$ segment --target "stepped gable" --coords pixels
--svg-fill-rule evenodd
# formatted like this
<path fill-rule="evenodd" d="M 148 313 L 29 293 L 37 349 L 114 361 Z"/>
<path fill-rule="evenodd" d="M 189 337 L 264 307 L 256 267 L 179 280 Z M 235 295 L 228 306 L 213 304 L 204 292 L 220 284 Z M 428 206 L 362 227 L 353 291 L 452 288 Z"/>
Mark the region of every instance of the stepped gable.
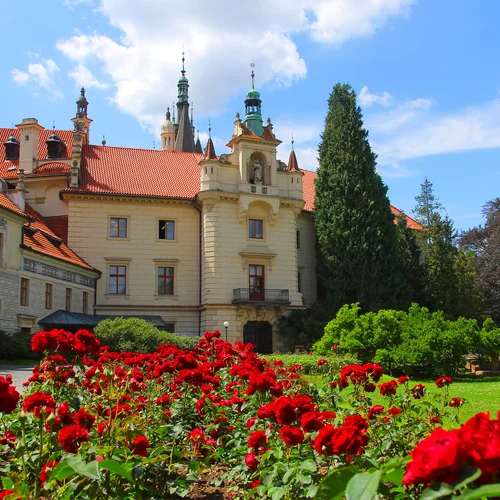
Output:
<path fill-rule="evenodd" d="M 67 160 L 72 157 L 73 147 L 73 131 L 69 130 L 57 130 L 47 129 L 40 131 L 38 142 L 38 149 L 37 160 L 42 161 L 47 159 L 47 146 L 45 142 L 53 132 L 64 141 L 67 147 L 60 160 Z M 16 139 L 20 140 L 20 134 L 18 129 L 4 128 L 0 128 L 0 147 L 2 150 L 0 153 L 0 178 L 8 179 L 11 178 L 17 178 L 17 171 L 19 164 L 19 160 L 11 161 L 4 160 L 3 144 L 12 134 Z M 64 174 L 70 171 L 69 165 L 55 161 L 51 161 L 46 164 L 41 165 L 32 173 L 26 175 L 32 177 L 50 175 Z"/>
<path fill-rule="evenodd" d="M 83 148 L 85 161 L 82 171 L 82 180 L 80 188 L 66 188 L 62 192 L 85 193 L 112 195 L 193 199 L 199 191 L 200 185 L 200 169 L 198 162 L 204 159 L 204 154 L 178 152 L 165 150 L 152 150 L 105 146 L 98 146 L 88 145 Z"/>

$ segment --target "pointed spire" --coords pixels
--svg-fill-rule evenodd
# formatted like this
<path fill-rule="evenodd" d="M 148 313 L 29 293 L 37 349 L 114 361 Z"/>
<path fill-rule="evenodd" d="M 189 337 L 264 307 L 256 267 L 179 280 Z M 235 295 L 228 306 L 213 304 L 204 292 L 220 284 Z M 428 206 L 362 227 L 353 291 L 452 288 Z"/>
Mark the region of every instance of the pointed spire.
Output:
<path fill-rule="evenodd" d="M 103 146 L 107 145 L 106 144 L 105 134 L 104 136 L 103 134 L 102 145 Z"/>
<path fill-rule="evenodd" d="M 208 127 L 209 134 L 209 138 L 207 142 L 207 144 L 204 151 L 205 157 L 205 159 L 215 159 L 216 155 L 214 145 L 211 136 L 211 128 L 210 119 L 209 121 L 209 129 Z"/>
<path fill-rule="evenodd" d="M 185 61 L 185 56 L 184 58 L 185 54 L 183 49 L 182 56 L 182 68 L 181 72 L 182 76 L 185 76 L 185 69 L 184 65 Z"/>
<path fill-rule="evenodd" d="M 175 125 L 175 103 L 173 103 L 172 114 L 172 121 Z"/>
<path fill-rule="evenodd" d="M 197 138 L 195 146 L 195 152 L 201 154 L 203 154 L 203 150 L 201 144 L 199 133 L 199 128 L 197 131 Z"/>
<path fill-rule="evenodd" d="M 170 120 L 171 118 L 170 109 L 171 108 L 167 107 L 166 118 L 166 120 Z"/>
<path fill-rule="evenodd" d="M 287 171 L 292 172 L 299 172 L 300 170 L 298 164 L 297 158 L 294 149 L 294 143 L 293 134 L 291 142 L 292 148 L 290 153 L 289 160 L 287 168 Z"/>
<path fill-rule="evenodd" d="M 193 126 L 193 121 L 194 117 L 193 119 L 194 108 L 194 104 L 195 103 L 191 102 L 191 126 Z"/>
<path fill-rule="evenodd" d="M 256 66 L 254 65 L 256 64 L 252 63 L 250 65 L 252 69 L 251 72 L 252 88 L 253 89 L 255 89 L 254 84 L 254 76 L 255 76 L 253 68 Z"/>

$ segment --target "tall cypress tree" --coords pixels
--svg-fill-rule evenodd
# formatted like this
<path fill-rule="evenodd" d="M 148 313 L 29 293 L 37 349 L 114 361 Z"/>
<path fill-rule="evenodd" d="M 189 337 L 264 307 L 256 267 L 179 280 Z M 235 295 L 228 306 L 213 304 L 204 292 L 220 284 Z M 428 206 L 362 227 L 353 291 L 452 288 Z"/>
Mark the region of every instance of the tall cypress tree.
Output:
<path fill-rule="evenodd" d="M 319 166 L 316 187 L 315 216 L 319 257 L 319 279 L 323 289 L 337 304 L 359 301 L 364 310 L 375 310 L 381 307 L 398 307 L 402 290 L 406 284 L 401 272 L 401 261 L 397 250 L 398 246 L 396 228 L 387 195 L 387 188 L 376 171 L 376 155 L 372 152 L 368 139 L 368 132 L 364 129 L 361 110 L 356 101 L 356 94 L 349 85 L 338 83 L 329 97 L 329 108 L 319 148 Z"/>

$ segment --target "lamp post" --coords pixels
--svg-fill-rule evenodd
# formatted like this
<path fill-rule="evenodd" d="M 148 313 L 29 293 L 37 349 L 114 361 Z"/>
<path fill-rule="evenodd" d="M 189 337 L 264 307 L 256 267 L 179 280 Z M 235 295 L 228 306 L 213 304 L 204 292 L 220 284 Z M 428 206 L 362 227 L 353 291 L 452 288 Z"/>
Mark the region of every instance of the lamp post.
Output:
<path fill-rule="evenodd" d="M 224 328 L 225 326 L 226 336 L 226 343 L 228 340 L 228 332 L 229 322 L 227 321 L 226 320 L 223 324 Z"/>

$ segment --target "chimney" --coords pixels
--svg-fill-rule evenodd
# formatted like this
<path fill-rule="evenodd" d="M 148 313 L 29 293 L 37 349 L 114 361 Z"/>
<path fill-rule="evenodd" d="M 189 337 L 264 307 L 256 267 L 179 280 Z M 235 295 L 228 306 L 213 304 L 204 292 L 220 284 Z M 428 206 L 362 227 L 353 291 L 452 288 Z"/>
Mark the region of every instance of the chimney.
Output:
<path fill-rule="evenodd" d="M 25 173 L 32 173 L 37 164 L 39 135 L 40 131 L 45 130 L 42 126 L 38 124 L 38 120 L 34 118 L 24 118 L 21 124 L 16 125 L 20 133 L 19 169 L 23 169 Z"/>
<path fill-rule="evenodd" d="M 23 169 L 19 167 L 18 174 L 18 179 L 17 184 L 15 189 L 10 189 L 4 193 L 21 211 L 25 212 L 25 193 L 27 192 L 25 188 L 25 173 Z"/>

